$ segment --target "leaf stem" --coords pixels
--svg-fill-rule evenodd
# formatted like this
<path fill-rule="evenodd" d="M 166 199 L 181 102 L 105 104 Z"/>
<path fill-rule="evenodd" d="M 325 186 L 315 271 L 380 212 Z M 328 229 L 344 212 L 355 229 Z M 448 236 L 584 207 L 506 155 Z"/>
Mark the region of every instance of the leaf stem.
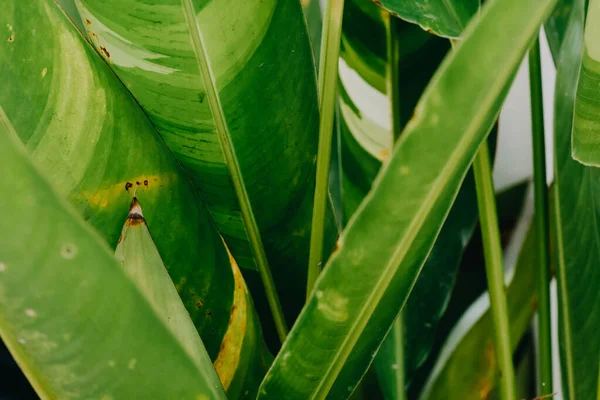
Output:
<path fill-rule="evenodd" d="M 309 298 L 321 270 L 323 250 L 324 226 L 326 207 L 328 196 L 328 183 L 337 88 L 339 54 L 344 0 L 327 0 L 325 7 L 325 17 L 323 23 L 322 41 L 318 78 L 318 82 L 320 109 L 320 117 L 319 138 L 316 171 L 316 180 L 314 196 L 307 283 L 307 299 Z"/>
<path fill-rule="evenodd" d="M 512 352 L 505 289 L 501 242 L 496 211 L 495 197 L 487 142 L 484 142 L 480 147 L 474 161 L 473 165 L 484 251 L 488 289 L 494 326 L 496 356 L 500 373 L 500 386 L 501 400 L 516 400 L 515 383 L 515 374 L 512 359 Z"/>
<path fill-rule="evenodd" d="M 402 130 L 400 111 L 399 57 L 400 53 L 399 41 L 397 35 L 397 18 L 393 17 L 389 12 L 382 11 L 386 29 L 386 48 L 387 52 L 386 75 L 386 89 L 391 111 L 390 115 L 392 131 L 394 142 L 399 138 Z M 390 332 L 394 342 L 393 348 L 395 349 L 394 358 L 396 367 L 395 372 L 396 377 L 395 382 L 395 400 L 406 400 L 405 384 L 404 345 L 404 318 L 403 311 L 400 312 L 394 323 Z"/>
<path fill-rule="evenodd" d="M 386 73 L 386 89 L 391 107 L 391 115 L 392 131 L 394 142 L 398 139 L 402 131 L 402 127 L 400 109 L 400 95 L 399 72 L 399 66 L 400 50 L 399 41 L 397 37 L 397 29 L 398 19 L 394 17 L 388 12 L 382 11 L 386 28 L 386 50 L 387 54 Z"/>
<path fill-rule="evenodd" d="M 550 260 L 548 190 L 546 180 L 546 166 L 542 82 L 539 37 L 534 43 L 529 52 L 529 67 L 532 131 L 533 153 L 535 220 L 538 241 L 539 261 L 538 270 L 539 276 L 538 299 L 538 340 L 539 344 L 538 361 L 539 380 L 538 385 L 538 395 L 543 396 L 553 392 L 552 371 L 551 324 L 550 303 Z"/>
<path fill-rule="evenodd" d="M 231 175 L 235 191 L 239 200 L 242 217 L 253 255 L 256 262 L 259 274 L 265 288 L 266 295 L 274 320 L 277 332 L 282 343 L 286 338 L 288 330 L 264 249 L 259 229 L 253 211 L 233 145 L 231 136 L 220 100 L 217 86 L 200 27 L 197 22 L 192 0 L 181 0 L 200 71 L 215 124 L 217 133 L 223 154 Z"/>

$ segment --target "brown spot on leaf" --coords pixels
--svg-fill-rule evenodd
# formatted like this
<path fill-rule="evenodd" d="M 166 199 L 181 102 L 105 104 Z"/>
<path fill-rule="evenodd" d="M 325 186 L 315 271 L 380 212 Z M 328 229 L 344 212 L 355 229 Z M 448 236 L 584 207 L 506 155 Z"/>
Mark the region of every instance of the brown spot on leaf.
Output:
<path fill-rule="evenodd" d="M 125 223 L 125 226 L 136 226 L 147 223 L 146 222 L 143 216 L 140 204 L 137 198 L 135 196 L 132 200 L 128 217 Z"/>
<path fill-rule="evenodd" d="M 125 186 L 125 190 L 129 192 L 129 189 L 134 186 L 133 185 L 133 184 L 129 182 L 126 182 Z"/>
<path fill-rule="evenodd" d="M 14 34 L 13 32 L 9 38 L 8 37 L 8 42 L 13 42 L 14 40 Z"/>
<path fill-rule="evenodd" d="M 196 303 L 196 307 L 199 309 L 203 307 L 203 302 L 202 300 L 198 300 Z"/>
<path fill-rule="evenodd" d="M 382 5 L 380 1 L 378 0 L 373 0 L 373 4 L 374 3 L 379 6 L 382 7 Z"/>
<path fill-rule="evenodd" d="M 107 49 L 103 46 L 100 46 L 100 49 L 105 56 L 110 59 L 110 54 Z"/>
<path fill-rule="evenodd" d="M 144 180 L 143 184 L 144 182 L 144 186 L 148 186 L 148 180 Z"/>
<path fill-rule="evenodd" d="M 93 25 L 92 24 L 92 22 L 88 19 L 86 17 L 85 22 L 85 24 L 89 26 Z"/>

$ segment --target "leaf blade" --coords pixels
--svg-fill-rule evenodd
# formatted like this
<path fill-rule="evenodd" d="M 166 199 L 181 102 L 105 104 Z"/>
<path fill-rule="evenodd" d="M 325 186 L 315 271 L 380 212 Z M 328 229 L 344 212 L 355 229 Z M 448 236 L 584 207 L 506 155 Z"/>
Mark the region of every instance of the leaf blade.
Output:
<path fill-rule="evenodd" d="M 261 386 L 259 396 L 290 396 L 294 398 L 323 398 L 337 382 L 336 393 L 351 393 L 364 371 L 343 371 L 344 364 L 352 352 L 352 361 L 358 365 L 368 364 L 407 297 L 413 284 L 450 208 L 477 149 L 491 129 L 513 76 L 536 31 L 552 8 L 554 1 L 531 1 L 501 0 L 488 3 L 480 19 L 467 29 L 466 38 L 451 57 L 447 58 L 423 96 L 415 114 L 399 141 L 389 162 L 384 166 L 371 191 L 349 223 L 343 235 L 340 249 L 330 259 L 311 297 Z M 433 136 L 450 107 L 462 110 L 462 118 L 444 119 L 444 135 Z M 500 25 L 514 33 L 509 40 L 496 36 Z M 484 60 L 475 73 L 471 61 L 473 57 Z M 384 301 L 387 305 L 387 313 L 377 306 Z M 340 372 L 347 375 L 336 381 Z M 489 47 L 490 41 L 495 43 L 494 50 Z M 351 276 L 353 283 L 344 285 Z M 435 143 L 435 151 L 429 147 Z M 318 352 L 313 349 L 321 345 Z"/>

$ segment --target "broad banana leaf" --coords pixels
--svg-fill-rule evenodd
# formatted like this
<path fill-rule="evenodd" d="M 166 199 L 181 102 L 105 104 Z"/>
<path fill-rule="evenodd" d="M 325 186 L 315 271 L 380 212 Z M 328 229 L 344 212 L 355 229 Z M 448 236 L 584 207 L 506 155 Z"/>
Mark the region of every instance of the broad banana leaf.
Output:
<path fill-rule="evenodd" d="M 456 38 L 460 37 L 472 16 L 478 11 L 480 4 L 480 0 L 415 0 L 411 1 L 401 0 L 381 0 L 375 2 L 393 14 L 409 22 L 416 23 L 424 29 L 440 36 L 451 38 Z"/>
<path fill-rule="evenodd" d="M 258 281 L 252 254 L 251 247 L 262 247 L 255 239 L 250 243 L 246 233 L 253 229 L 242 222 L 241 206 L 246 207 L 255 219 L 282 303 L 290 322 L 297 315 L 303 304 L 307 271 L 319 121 L 315 74 L 311 47 L 301 5 L 298 1 L 254 0 L 241 1 L 233 0 L 193 1 L 195 15 L 188 15 L 190 22 L 197 25 L 205 44 L 205 52 L 200 55 L 209 61 L 225 122 L 229 129 L 222 144 L 211 111 L 195 51 L 203 52 L 193 46 L 182 1 L 158 0 L 75 0 L 92 42 L 145 110 L 170 149 L 192 179 L 220 231 L 251 285 Z M 326 251 L 332 250 L 336 234 L 333 215 L 329 212 Z M 226 165 L 224 150 L 235 155 L 236 161 Z M 260 284 L 252 287 L 255 296 L 265 293 Z M 238 198 L 233 185 L 246 187 Z"/>
<path fill-rule="evenodd" d="M 572 159 L 570 149 L 576 86 L 582 60 L 584 43 L 584 0 L 576 0 L 559 57 L 555 96 L 555 209 L 557 225 L 556 229 L 558 297 L 559 303 L 559 333 L 561 340 L 561 369 L 563 377 L 563 391 L 565 400 L 592 399 L 596 394 L 598 376 L 598 356 L 600 352 L 600 337 L 597 333 L 600 326 L 600 253 L 600 233 L 598 215 L 600 208 L 598 197 L 600 190 L 600 169 L 587 167 Z"/>
<path fill-rule="evenodd" d="M 0 22 L 12 32 L 13 41 L 0 41 L 0 104 L 38 166 L 45 171 L 57 193 L 69 200 L 89 223 L 96 228 L 111 247 L 116 247 L 129 205 L 134 194 L 143 202 L 149 226 L 166 267 L 213 361 L 231 354 L 249 357 L 242 343 L 244 339 L 237 326 L 230 326 L 237 291 L 229 256 L 220 236 L 189 182 L 139 106 L 94 50 L 73 27 L 53 0 L 10 1 L 5 2 Z M 221 366 L 220 375 L 233 375 L 248 362 L 245 357 L 239 362 Z M 260 326 L 246 329 L 245 335 L 260 337 Z M 245 313 L 248 321 L 255 318 L 253 309 L 249 303 Z M 253 370 L 266 371 L 267 364 L 254 365 Z M 236 340 L 230 341 L 231 335 L 236 335 Z"/>
<path fill-rule="evenodd" d="M 0 181 L 0 208 L 2 212 L 0 235 L 0 334 L 40 398 L 80 399 L 157 398 L 226 399 L 225 395 L 208 355 L 198 337 L 193 351 L 172 334 L 165 322 L 148 303 L 136 284 L 119 266 L 106 244 L 51 187 L 30 161 L 4 114 L 0 110 L 0 159 L 2 175 Z M 24 33 L 16 27 L 24 28 L 17 20 L 14 25 L 15 31 Z M 173 283 L 163 279 L 156 287 Z"/>
<path fill-rule="evenodd" d="M 578 80 L 573 123 L 572 142 L 572 157 L 585 165 L 600 167 L 600 118 L 597 113 L 600 108 L 600 96 L 598 92 L 598 87 L 600 83 L 600 43 L 598 39 L 600 32 L 600 1 L 592 0 L 589 6 L 585 28 L 583 57 Z"/>
<path fill-rule="evenodd" d="M 337 250 L 329 260 L 313 292 L 261 386 L 258 397 L 299 399 L 332 397 L 337 399 L 349 396 L 362 377 L 386 334 L 406 300 L 414 283 L 451 207 L 476 152 L 491 130 L 513 77 L 532 39 L 554 5 L 554 0 L 492 0 L 485 6 L 481 17 L 467 28 L 466 38 L 444 62 L 432 80 L 398 142 L 390 159 L 386 161 L 372 189 L 346 227 Z M 497 35 L 499 30 L 510 30 L 511 36 Z"/>
<path fill-rule="evenodd" d="M 494 327 L 489 302 L 489 295 L 485 292 L 471 306 L 460 319 L 447 338 L 430 376 L 419 398 L 421 400 L 474 400 L 494 398 L 491 394 L 496 392 L 499 374 L 493 337 Z M 537 292 L 531 288 L 537 287 L 538 273 L 530 266 L 537 265 L 537 258 L 539 253 L 536 249 L 536 230 L 531 228 L 532 224 L 525 221 L 528 231 L 515 266 L 507 274 L 507 301 L 510 324 L 511 342 L 514 351 L 528 329 L 536 308 Z"/>
<path fill-rule="evenodd" d="M 404 330 L 403 360 L 399 360 L 394 327 L 375 360 L 375 366 L 386 399 L 394 399 L 399 386 L 395 380 L 399 366 L 404 365 L 405 381 L 409 383 L 415 370 L 426 360 L 433 343 L 435 330 L 448 302 L 454 283 L 459 262 L 477 219 L 477 206 L 473 176 L 469 174 L 465 181 L 445 224 L 408 300 L 403 312 Z M 373 37 L 386 41 L 381 12 L 375 4 L 366 0 L 349 0 L 345 7 L 344 36 L 346 30 L 371 24 L 373 30 L 361 37 L 354 30 L 350 40 L 346 40 L 346 47 L 352 44 L 358 50 L 342 54 L 343 60 L 351 70 L 343 69 L 340 84 L 340 99 L 342 143 L 343 196 L 346 217 L 350 218 L 368 192 L 386 154 L 390 154 L 392 150 L 393 135 L 391 131 L 389 115 L 373 115 L 361 109 L 366 91 L 361 86 L 357 87 L 359 77 L 370 76 L 385 72 L 373 70 L 373 74 L 363 74 L 353 78 L 352 74 L 358 72 L 351 67 L 374 64 L 368 61 L 357 62 L 357 57 L 377 53 Z M 443 39 L 434 37 L 412 25 L 404 23 L 399 38 L 403 38 L 403 32 L 411 32 L 415 42 L 424 43 L 421 49 L 411 48 L 409 53 L 402 58 L 399 66 L 402 119 L 402 125 L 412 113 L 417 101 L 448 49 L 448 43 Z M 378 109 L 384 109 L 389 114 L 389 101 L 385 94 L 371 87 L 372 98 L 368 102 L 370 107 L 375 100 L 382 102 Z M 401 46 L 399 54 L 405 54 Z M 354 55 L 345 59 L 346 54 Z M 359 84 L 367 86 L 367 82 Z"/>

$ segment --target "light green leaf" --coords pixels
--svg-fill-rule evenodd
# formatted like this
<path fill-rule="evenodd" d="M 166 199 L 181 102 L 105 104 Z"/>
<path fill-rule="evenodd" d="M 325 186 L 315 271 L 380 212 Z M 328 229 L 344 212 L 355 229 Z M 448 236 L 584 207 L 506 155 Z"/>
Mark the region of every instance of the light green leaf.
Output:
<path fill-rule="evenodd" d="M 600 260 L 600 236 L 599 221 L 600 203 L 597 196 L 600 190 L 600 169 L 587 167 L 572 159 L 570 147 L 576 86 L 582 60 L 584 43 L 584 0 L 576 0 L 558 62 L 555 104 L 555 194 L 557 264 L 557 278 L 559 285 L 559 333 L 561 340 L 561 364 L 564 398 L 568 400 L 581 400 L 595 398 L 598 375 L 598 355 L 600 351 L 600 337 L 597 333 L 600 325 L 600 271 L 598 267 Z"/>
<path fill-rule="evenodd" d="M 165 141 L 194 183 L 219 229 L 250 283 L 260 309 L 264 308 L 264 290 L 257 281 L 253 257 L 260 261 L 258 240 L 262 241 L 279 293 L 284 299 L 288 319 L 296 316 L 303 304 L 308 256 L 318 134 L 318 106 L 313 56 L 301 5 L 299 1 L 253 0 L 243 1 L 231 0 L 193 1 L 195 16 L 191 22 L 200 29 L 204 43 L 203 57 L 210 63 L 221 109 L 230 139 L 220 141 L 217 126 L 211 110 L 205 79 L 201 74 L 181 1 L 93 0 L 76 0 L 92 42 L 145 110 Z M 330 212 L 326 249 L 331 250 L 335 238 L 335 224 Z M 254 227 L 249 222 L 254 217 L 261 235 L 253 237 Z M 238 163 L 227 162 L 224 153 L 234 153 Z"/>
<path fill-rule="evenodd" d="M 420 400 L 449 399 L 447 400 L 484 399 L 492 398 L 492 393 L 496 392 L 499 376 L 494 341 L 494 327 L 489 302 L 489 295 L 485 292 L 471 306 L 460 319 L 447 338 L 430 376 L 420 396 Z M 528 329 L 535 310 L 537 293 L 531 289 L 536 287 L 538 278 L 536 271 L 531 266 L 536 265 L 539 252 L 536 249 L 536 241 L 535 229 L 528 228 L 529 222 L 523 221 L 527 224 L 523 226 L 528 232 L 515 265 L 506 275 L 508 282 L 506 294 L 511 334 L 511 343 L 514 351 Z M 521 240 L 525 232 L 519 234 L 518 227 L 513 240 Z"/>
<path fill-rule="evenodd" d="M 583 164 L 597 167 L 600 166 L 600 118 L 598 114 L 600 107 L 600 97 L 598 93 L 598 86 L 600 82 L 600 43 L 598 39 L 600 35 L 600 1 L 592 0 L 590 2 L 585 29 L 583 57 L 578 80 L 573 123 L 572 144 L 572 157 Z"/>
<path fill-rule="evenodd" d="M 41 398 L 84 399 L 146 398 L 225 399 L 224 393 L 201 342 L 197 342 L 198 358 L 176 339 L 127 274 L 121 269 L 105 244 L 50 187 L 30 161 L 0 108 L 0 159 L 3 165 L 0 183 L 0 208 L 2 212 L 2 228 L 0 232 L 0 336 Z"/>
<path fill-rule="evenodd" d="M 480 4 L 480 0 L 415 0 L 411 1 L 401 0 L 381 0 L 377 2 L 384 8 L 395 15 L 407 21 L 420 25 L 424 29 L 442 37 L 456 38 L 460 36 L 464 30 L 472 16 L 477 12 Z"/>
<path fill-rule="evenodd" d="M 244 337 L 224 343 L 232 317 L 236 287 L 230 257 L 209 215 L 195 194 L 193 188 L 139 106 L 94 50 L 73 27 L 53 0 L 35 0 L 24 2 L 13 0 L 4 3 L 4 10 L 0 15 L 0 27 L 11 27 L 14 41 L 0 41 L 0 104 L 39 168 L 45 171 L 56 191 L 70 201 L 80 213 L 114 249 L 117 243 L 134 192 L 144 205 L 144 211 L 157 248 L 191 318 L 213 360 L 230 353 L 243 354 L 239 363 L 231 362 L 228 369 L 247 368 L 251 358 L 242 344 Z M 260 338 L 260 326 L 249 323 L 245 335 Z M 265 372 L 268 364 L 253 363 L 252 373 Z M 256 316 L 249 302 L 245 315 L 248 322 Z"/>
<path fill-rule="evenodd" d="M 371 191 L 345 229 L 338 251 L 331 257 L 302 313 L 262 384 L 259 396 L 292 399 L 324 398 L 328 393 L 335 399 L 348 396 L 361 378 L 408 295 L 447 215 L 476 152 L 492 127 L 512 79 L 532 39 L 555 3 L 551 0 L 491 0 L 484 9 L 481 18 L 467 28 L 466 38 L 454 53 L 446 59 L 423 96 L 412 119 L 395 147 L 392 157 L 383 167 Z M 512 32 L 510 36 L 498 35 L 499 30 Z"/>

